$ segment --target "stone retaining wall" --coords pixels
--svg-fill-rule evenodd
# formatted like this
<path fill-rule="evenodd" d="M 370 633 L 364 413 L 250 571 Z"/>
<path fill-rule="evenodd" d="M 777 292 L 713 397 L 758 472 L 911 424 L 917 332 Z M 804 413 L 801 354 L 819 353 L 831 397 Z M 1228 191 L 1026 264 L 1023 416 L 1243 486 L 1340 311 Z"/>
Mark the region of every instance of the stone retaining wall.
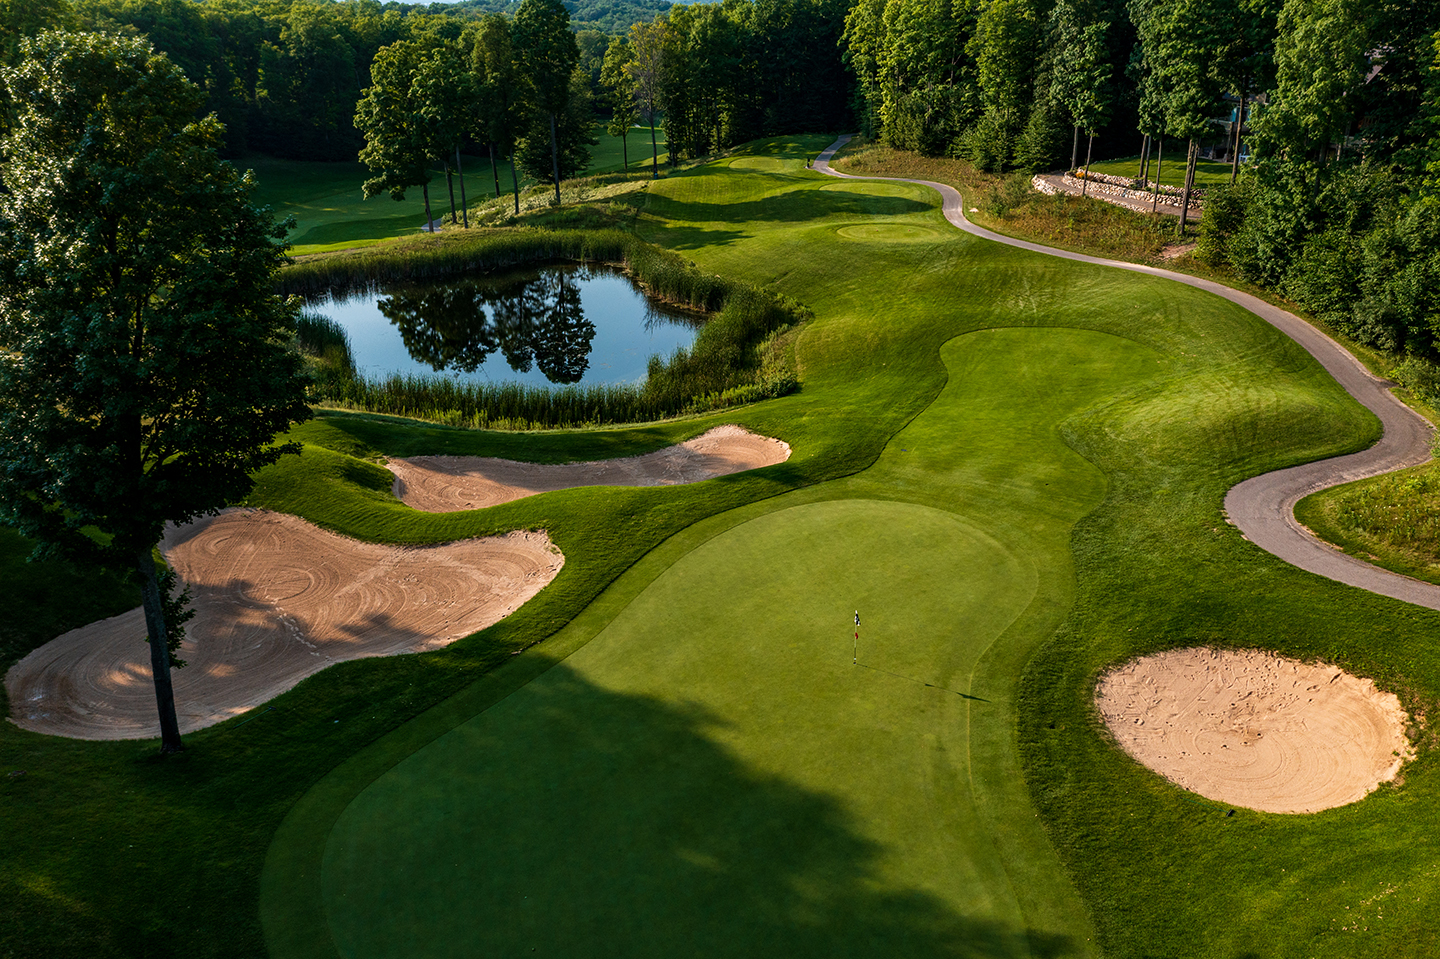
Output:
<path fill-rule="evenodd" d="M 1064 182 L 1078 190 L 1085 188 L 1085 180 L 1089 183 L 1087 191 L 1138 200 L 1153 201 L 1152 183 L 1145 188 L 1136 188 L 1132 179 L 1091 172 L 1088 177 L 1078 176 L 1068 173 L 1063 175 Z M 1183 190 L 1163 185 L 1158 188 L 1162 198 L 1168 205 L 1179 206 Z M 1192 189 L 1189 205 L 1190 210 L 1202 210 L 1204 205 L 1205 191 Z"/>

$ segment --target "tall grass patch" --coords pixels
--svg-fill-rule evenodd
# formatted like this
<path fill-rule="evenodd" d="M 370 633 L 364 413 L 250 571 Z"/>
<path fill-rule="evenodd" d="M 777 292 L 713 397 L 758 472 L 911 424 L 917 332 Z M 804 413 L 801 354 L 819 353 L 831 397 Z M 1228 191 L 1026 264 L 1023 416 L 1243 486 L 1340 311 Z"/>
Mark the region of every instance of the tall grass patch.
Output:
<path fill-rule="evenodd" d="M 1319 536 L 1342 547 L 1348 553 L 1390 569 L 1434 583 L 1440 583 L 1440 464 L 1432 463 L 1316 493 L 1296 504 L 1296 517 Z"/>

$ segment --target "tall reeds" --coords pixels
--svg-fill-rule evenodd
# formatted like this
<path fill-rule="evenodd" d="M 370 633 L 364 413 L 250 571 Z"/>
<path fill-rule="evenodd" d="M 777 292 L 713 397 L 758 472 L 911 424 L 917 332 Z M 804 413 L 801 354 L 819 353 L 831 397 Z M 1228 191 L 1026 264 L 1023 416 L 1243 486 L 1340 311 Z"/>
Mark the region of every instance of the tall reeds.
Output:
<path fill-rule="evenodd" d="M 600 262 L 620 267 L 657 299 L 711 315 L 690 349 L 679 349 L 670 358 L 651 357 L 646 381 L 641 385 L 541 386 L 464 382 L 442 375 L 364 377 L 355 373 L 348 346 L 329 354 L 336 333 L 345 334 L 333 321 L 307 313 L 299 339 L 305 352 L 317 357 L 314 394 L 317 401 L 358 410 L 407 416 L 471 428 L 504 429 L 548 429 L 638 422 L 728 407 L 783 395 L 799 388 L 793 371 L 763 367 L 759 348 L 777 331 L 807 319 L 810 313 L 797 303 L 764 290 L 700 271 L 694 264 L 618 230 L 560 230 L 509 228 L 446 236 L 438 242 L 416 242 L 302 260 L 281 272 L 280 292 L 315 299 L 405 283 L 430 282 L 560 261 Z"/>

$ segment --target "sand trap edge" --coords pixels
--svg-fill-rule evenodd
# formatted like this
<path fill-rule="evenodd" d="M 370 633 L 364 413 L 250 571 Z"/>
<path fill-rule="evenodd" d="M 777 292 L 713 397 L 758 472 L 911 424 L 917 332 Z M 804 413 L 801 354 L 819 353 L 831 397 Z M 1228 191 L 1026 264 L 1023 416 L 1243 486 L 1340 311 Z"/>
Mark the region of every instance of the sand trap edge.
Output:
<path fill-rule="evenodd" d="M 1091 699 L 1112 742 L 1139 764 L 1181 788 L 1223 804 L 1274 813 L 1314 813 L 1360 801 L 1384 783 L 1396 781 L 1404 764 L 1414 757 L 1410 718 L 1395 694 L 1378 689 L 1374 682 L 1322 661 L 1303 661 L 1258 648 L 1184 647 L 1132 658 L 1104 671 L 1096 680 Z M 1166 697 L 1170 691 L 1184 691 L 1184 697 Z M 1174 700 L 1188 697 L 1188 705 Z"/>

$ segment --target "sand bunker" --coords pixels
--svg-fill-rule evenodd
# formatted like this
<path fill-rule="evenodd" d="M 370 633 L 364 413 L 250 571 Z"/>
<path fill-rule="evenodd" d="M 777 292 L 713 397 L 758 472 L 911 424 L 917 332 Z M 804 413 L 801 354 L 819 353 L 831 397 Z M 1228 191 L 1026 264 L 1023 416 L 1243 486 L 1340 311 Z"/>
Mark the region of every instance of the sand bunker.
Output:
<path fill-rule="evenodd" d="M 1405 734 L 1407 717 L 1397 697 L 1331 665 L 1303 663 L 1258 650 L 1232 651 L 1188 647 L 1134 660 L 1104 676 L 1096 689 L 1096 702 L 1113 735 L 1133 758 L 1177 784 L 1216 801 L 1269 812 L 1290 813 L 1313 812 L 1354 802 L 1393 777 L 1412 752 Z"/>
<path fill-rule="evenodd" d="M 564 561 L 544 533 L 524 532 L 423 547 L 384 546 L 353 541 L 284 514 L 245 510 L 228 512 L 168 531 L 162 549 L 191 590 L 195 611 L 181 655 L 189 665 L 172 673 L 181 732 L 208 726 L 267 701 L 336 661 L 436 649 L 498 621 L 523 604 L 556 576 Z M 86 739 L 148 738 L 159 735 L 143 613 L 138 609 L 64 634 L 25 657 L 5 676 L 14 722 L 28 730 Z"/>
<path fill-rule="evenodd" d="M 495 458 L 452 456 L 427 456 L 391 460 L 388 467 L 395 473 L 394 494 L 410 507 L 427 512 L 447 512 L 483 508 L 543 492 L 585 486 L 652 486 L 685 484 L 784 462 L 791 455 L 788 443 L 751 433 L 736 425 L 719 426 L 689 441 L 644 455 L 621 459 L 553 465 L 533 464 Z"/>

